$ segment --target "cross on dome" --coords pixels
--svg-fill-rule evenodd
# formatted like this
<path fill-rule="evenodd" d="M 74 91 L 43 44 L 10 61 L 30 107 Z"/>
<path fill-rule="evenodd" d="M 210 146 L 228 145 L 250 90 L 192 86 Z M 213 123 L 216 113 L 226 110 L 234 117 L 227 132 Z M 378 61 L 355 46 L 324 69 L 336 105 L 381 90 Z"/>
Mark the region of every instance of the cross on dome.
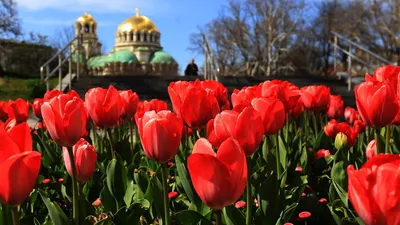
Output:
<path fill-rule="evenodd" d="M 140 9 L 138 8 L 136 8 L 136 16 L 140 16 Z"/>

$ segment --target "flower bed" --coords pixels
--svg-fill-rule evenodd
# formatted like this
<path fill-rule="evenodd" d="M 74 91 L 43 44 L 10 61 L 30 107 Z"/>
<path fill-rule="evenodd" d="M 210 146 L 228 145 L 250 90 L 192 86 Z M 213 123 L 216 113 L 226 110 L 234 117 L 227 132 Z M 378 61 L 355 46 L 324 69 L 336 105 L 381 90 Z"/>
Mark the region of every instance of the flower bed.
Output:
<path fill-rule="evenodd" d="M 237 90 L 229 97 L 227 90 L 222 84 L 214 81 L 175 82 L 170 84 L 168 91 L 173 107 L 168 109 L 166 102 L 158 100 L 140 101 L 138 95 L 130 90 L 116 90 L 112 85 L 107 89 L 98 88 L 90 89 L 83 100 L 73 91 L 64 94 L 56 90 L 47 92 L 43 98 L 35 99 L 31 105 L 35 115 L 41 120 L 33 129 L 26 124 L 30 103 L 22 99 L 0 103 L 1 175 L 0 193 L 1 211 L 0 224 L 53 224 L 57 225 L 82 224 L 174 224 L 191 225 L 200 224 L 235 225 L 342 224 L 399 225 L 400 215 L 398 211 L 400 183 L 400 142 L 398 125 L 400 120 L 397 92 L 397 81 L 400 67 L 386 66 L 377 69 L 373 76 L 366 75 L 366 81 L 355 88 L 357 109 L 345 107 L 340 96 L 333 96 L 326 86 L 308 86 L 300 89 L 289 82 L 277 80 L 266 81 L 258 85 Z"/>

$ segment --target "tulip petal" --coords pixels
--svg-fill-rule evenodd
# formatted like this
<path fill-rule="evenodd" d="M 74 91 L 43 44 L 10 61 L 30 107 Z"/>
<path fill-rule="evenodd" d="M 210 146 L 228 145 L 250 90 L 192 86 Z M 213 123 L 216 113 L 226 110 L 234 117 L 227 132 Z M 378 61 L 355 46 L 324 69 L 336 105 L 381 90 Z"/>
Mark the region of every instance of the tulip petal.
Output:
<path fill-rule="evenodd" d="M 32 137 L 30 133 L 30 129 L 27 123 L 25 122 L 20 124 L 19 124 L 14 127 L 9 131 L 9 135 L 18 146 L 19 152 L 17 153 L 21 153 L 27 151 L 32 151 Z M 4 143 L 2 142 L 0 141 L 0 143 Z"/>
<path fill-rule="evenodd" d="M 366 224 L 374 224 L 378 225 L 383 223 L 377 223 L 377 221 L 384 221 L 383 215 L 379 208 L 373 200 L 373 198 L 370 198 L 370 194 L 367 188 L 369 187 L 364 186 L 367 182 L 364 181 L 368 178 L 368 170 L 358 170 L 357 172 L 351 164 L 347 169 L 348 179 L 348 197 L 357 213 Z"/>
<path fill-rule="evenodd" d="M 234 134 L 235 129 L 236 121 L 239 115 L 239 113 L 235 111 L 229 110 L 225 110 L 218 114 L 217 115 L 214 120 L 214 131 L 220 142 L 222 142 L 228 138 L 233 136 Z"/>
<path fill-rule="evenodd" d="M 398 110 L 398 105 L 396 101 L 396 97 L 394 92 L 389 85 L 384 85 L 376 91 L 369 102 L 368 117 L 374 128 L 380 128 L 387 125 L 393 121 L 397 114 Z"/>
<path fill-rule="evenodd" d="M 234 135 L 234 137 L 240 144 L 247 155 L 252 155 L 259 145 L 264 135 L 264 129 L 262 120 L 260 114 L 255 110 L 251 107 L 246 107 L 240 114 L 237 119 Z"/>
<path fill-rule="evenodd" d="M 21 152 L 18 145 L 10 136 L 8 132 L 7 133 L 1 125 L 0 128 L 0 142 L 2 146 L 6 146 L 7 147 L 0 148 L 0 163 L 1 163 L 5 161 L 10 157 Z"/>
<path fill-rule="evenodd" d="M 51 105 L 47 102 L 44 102 L 41 108 L 44 123 L 45 123 L 47 130 L 54 141 L 58 142 L 59 140 L 63 140 L 64 136 L 65 136 L 64 131 L 64 130 L 59 128 L 62 128 L 55 123 L 60 123 L 61 119 L 60 115 L 56 113 L 54 113 Z M 57 98 L 52 98 L 55 99 Z"/>
<path fill-rule="evenodd" d="M 240 197 L 243 192 L 246 185 L 247 177 L 247 166 L 246 157 L 238 142 L 232 138 L 229 138 L 221 144 L 218 150 L 216 157 L 229 168 L 230 175 L 232 188 L 233 189 L 230 194 L 233 200 L 231 201 L 236 201 Z"/>
<path fill-rule="evenodd" d="M 86 126 L 86 119 L 85 112 L 82 111 L 84 106 L 82 104 L 81 100 L 75 99 L 73 100 L 68 102 L 65 106 L 65 108 L 63 116 L 63 126 L 65 134 L 68 139 L 68 142 L 71 146 L 77 143 L 82 136 L 82 131 Z"/>
<path fill-rule="evenodd" d="M 154 119 L 145 124 L 143 128 L 143 132 L 141 136 L 141 139 L 144 151 L 147 157 L 151 159 L 160 163 L 164 163 L 172 159 L 175 155 L 179 149 L 179 146 L 181 139 L 176 132 L 179 132 L 171 129 L 170 128 L 172 125 L 170 121 L 164 118 L 159 119 Z"/>
<path fill-rule="evenodd" d="M 211 144 L 208 140 L 204 138 L 200 138 L 200 139 L 196 141 L 194 147 L 193 145 L 193 149 L 192 154 L 205 154 L 210 155 L 215 157 L 216 155 L 213 149 Z"/>
<path fill-rule="evenodd" d="M 41 156 L 39 152 L 23 152 L 25 153 L 18 154 L 11 157 L 7 160 L 0 164 L 0 177 L 2 177 L 3 182 L 0 182 L 0 200 L 8 205 L 14 206 L 19 205 L 28 197 L 32 190 L 36 182 L 37 176 L 38 176 L 41 164 Z"/>
<path fill-rule="evenodd" d="M 230 173 L 228 168 L 215 157 L 209 154 L 202 154 L 199 153 L 195 154 L 191 154 L 188 159 L 188 168 L 194 188 L 201 199 L 206 205 L 214 209 L 221 209 L 226 206 L 234 202 L 236 200 L 231 200 L 231 194 L 230 190 L 232 187 L 230 184 Z"/>

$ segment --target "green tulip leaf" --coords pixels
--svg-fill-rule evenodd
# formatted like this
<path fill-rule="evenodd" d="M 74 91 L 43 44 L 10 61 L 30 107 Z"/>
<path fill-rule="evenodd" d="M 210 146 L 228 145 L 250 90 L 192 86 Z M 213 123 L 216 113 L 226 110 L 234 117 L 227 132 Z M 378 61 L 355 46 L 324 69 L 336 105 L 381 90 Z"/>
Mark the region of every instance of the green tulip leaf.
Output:
<path fill-rule="evenodd" d="M 53 224 L 62 225 L 69 225 L 71 224 L 68 218 L 64 213 L 60 207 L 56 204 L 54 204 L 48 197 L 47 198 L 43 192 L 40 192 L 41 197 L 48 210 L 49 215 Z"/>
<path fill-rule="evenodd" d="M 233 205 L 229 205 L 231 206 L 226 206 L 223 210 L 223 214 L 225 218 L 227 225 L 241 225 L 246 224 L 246 219 L 244 214 L 238 209 Z"/>
<path fill-rule="evenodd" d="M 173 213 L 172 220 L 177 220 L 180 224 L 185 225 L 195 225 L 199 224 L 200 221 L 202 225 L 211 225 L 213 224 L 200 214 L 195 211 L 189 210 L 183 210 L 179 212 L 174 214 Z"/>

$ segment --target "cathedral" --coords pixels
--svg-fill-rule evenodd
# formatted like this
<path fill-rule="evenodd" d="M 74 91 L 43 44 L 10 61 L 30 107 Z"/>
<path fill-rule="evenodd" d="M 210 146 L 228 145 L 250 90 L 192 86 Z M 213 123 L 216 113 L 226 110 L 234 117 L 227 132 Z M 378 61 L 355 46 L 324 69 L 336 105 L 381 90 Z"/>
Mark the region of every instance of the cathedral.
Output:
<path fill-rule="evenodd" d="M 161 34 L 154 23 L 147 17 L 140 14 L 139 9 L 136 9 L 136 15 L 125 20 L 118 26 L 115 37 L 115 47 L 106 55 L 101 55 L 101 44 L 98 39 L 97 32 L 97 22 L 90 14 L 86 13 L 78 18 L 75 24 L 75 35 L 81 34 L 82 48 L 83 55 L 79 57 L 81 61 L 86 63 L 89 75 L 97 76 L 118 75 L 178 75 L 178 64 L 172 56 L 162 50 L 160 40 Z"/>

